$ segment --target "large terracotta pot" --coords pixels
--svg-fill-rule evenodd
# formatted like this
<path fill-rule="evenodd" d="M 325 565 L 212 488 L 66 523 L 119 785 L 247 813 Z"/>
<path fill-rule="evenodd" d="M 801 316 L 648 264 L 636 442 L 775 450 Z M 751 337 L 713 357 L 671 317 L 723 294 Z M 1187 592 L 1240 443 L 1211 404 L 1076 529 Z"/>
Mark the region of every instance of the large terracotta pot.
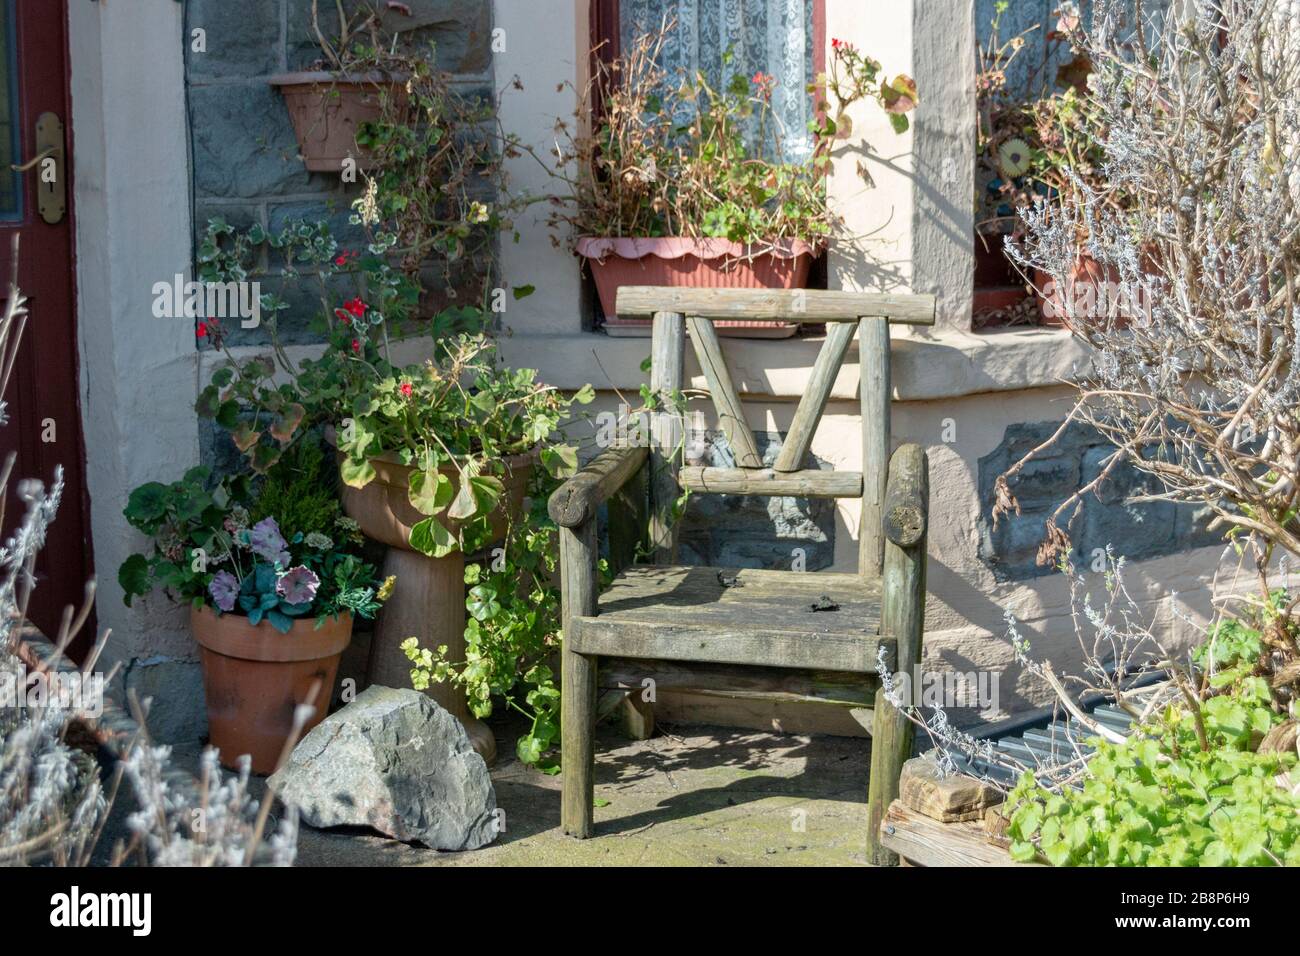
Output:
<path fill-rule="evenodd" d="M 447 646 L 450 661 L 464 661 L 466 616 L 463 554 L 458 551 L 441 558 L 432 558 L 409 548 L 410 528 L 425 517 L 408 503 L 408 482 L 412 469 L 389 455 L 371 459 L 377 477 L 362 490 L 343 486 L 342 501 L 345 512 L 360 524 L 364 535 L 389 546 L 384 565 L 384 576 L 395 575 L 398 583 L 377 618 L 368 664 L 368 680 L 373 684 L 400 688 L 409 687 L 411 664 L 400 644 L 414 635 L 423 647 Z M 462 722 L 476 751 L 490 764 L 496 757 L 496 744 L 490 729 L 471 714 L 464 689 L 449 683 L 432 684 L 426 692 Z M 491 519 L 497 539 L 505 534 L 507 522 L 520 514 L 536 455 L 534 451 L 505 459 L 504 500 Z M 458 524 L 439 517 L 455 533 Z M 442 470 L 456 481 L 454 467 Z"/>
<path fill-rule="evenodd" d="M 386 454 L 369 459 L 377 477 L 361 489 L 342 485 L 342 502 L 345 512 L 360 524 L 364 534 L 372 539 L 396 548 L 410 550 L 409 539 L 411 528 L 426 517 L 411 505 L 408 497 L 410 476 L 414 469 L 401 463 L 394 454 Z M 508 521 L 518 516 L 521 510 L 532 469 L 537 459 L 537 452 L 528 452 L 505 459 L 506 475 L 500 476 L 505 488 L 503 504 L 489 517 L 497 540 L 504 536 Z M 456 469 L 449 465 L 439 470 L 458 485 L 459 479 Z M 454 532 L 461 526 L 443 515 L 437 519 Z"/>
<path fill-rule="evenodd" d="M 356 142 L 357 129 L 365 123 L 381 119 L 384 94 L 404 100 L 407 96 L 404 78 L 379 74 L 368 75 L 338 76 L 328 72 L 310 71 L 281 74 L 270 78 L 269 84 L 280 89 L 286 103 L 306 168 L 310 171 L 339 173 L 347 157 L 353 158 L 361 170 L 369 167 L 371 158 L 368 150 L 360 149 Z"/>
<path fill-rule="evenodd" d="M 250 754 L 254 773 L 271 774 L 292 731 L 294 709 L 302 703 L 312 703 L 316 711 L 303 728 L 304 734 L 323 719 L 332 698 L 340 655 L 350 642 L 353 622 L 349 614 L 326 619 L 318 630 L 315 618 L 296 619 L 289 633 L 283 634 L 264 622 L 254 627 L 245 616 L 217 613 L 205 606 L 190 611 L 192 631 L 201 649 L 210 743 L 219 749 L 223 766 L 234 768 L 239 755 Z M 320 687 L 316 701 L 307 700 L 312 688 L 319 681 Z"/>
<path fill-rule="evenodd" d="M 805 288 L 812 263 L 821 250 L 817 245 L 799 240 L 782 241 L 752 256 L 748 247 L 724 239 L 583 237 L 574 246 L 590 267 L 605 317 L 605 330 L 612 335 L 645 335 L 652 322 L 647 319 L 620 319 L 616 314 L 617 289 L 625 285 L 640 285 L 706 288 L 779 289 Z M 796 324 L 730 320 L 716 322 L 720 334 L 758 338 L 784 338 L 795 334 Z"/>

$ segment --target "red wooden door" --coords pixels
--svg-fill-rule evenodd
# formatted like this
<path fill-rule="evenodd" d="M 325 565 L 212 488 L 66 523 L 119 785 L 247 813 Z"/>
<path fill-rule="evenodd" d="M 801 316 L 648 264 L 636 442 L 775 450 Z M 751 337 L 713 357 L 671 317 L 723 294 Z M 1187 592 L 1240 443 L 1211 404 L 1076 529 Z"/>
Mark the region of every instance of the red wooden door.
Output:
<path fill-rule="evenodd" d="M 6 292 L 11 273 L 11 235 L 20 235 L 18 286 L 28 299 L 28 315 L 21 349 L 6 395 L 10 422 L 0 429 L 0 461 L 11 452 L 18 454 L 6 501 L 4 535 L 8 535 L 24 509 L 13 488 L 20 478 L 38 478 L 48 485 L 61 464 L 66 484 L 61 504 L 36 569 L 37 582 L 27 616 L 48 636 L 56 635 L 65 605 L 82 603 L 85 582 L 93 571 L 82 429 L 79 405 L 78 342 L 74 306 L 74 249 L 68 83 L 67 0 L 0 0 L 0 296 Z M 93 638 L 93 619 L 72 650 L 79 655 Z"/>

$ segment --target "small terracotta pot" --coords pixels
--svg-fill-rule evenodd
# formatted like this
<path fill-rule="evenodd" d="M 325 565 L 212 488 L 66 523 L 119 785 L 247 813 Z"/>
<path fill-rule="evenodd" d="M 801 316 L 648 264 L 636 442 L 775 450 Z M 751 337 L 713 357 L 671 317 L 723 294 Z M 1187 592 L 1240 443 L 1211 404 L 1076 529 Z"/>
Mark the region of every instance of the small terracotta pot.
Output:
<path fill-rule="evenodd" d="M 1034 270 L 1033 283 L 1035 295 L 1039 302 L 1041 325 L 1080 331 L 1070 319 L 1068 303 L 1076 303 L 1090 294 L 1100 307 L 1106 305 L 1106 312 L 1077 317 L 1081 321 L 1095 325 L 1106 325 L 1117 329 L 1126 328 L 1134 317 L 1131 308 L 1116 312 L 1107 298 L 1113 293 L 1120 278 L 1118 269 L 1113 266 L 1105 266 L 1086 252 L 1080 250 L 1068 276 L 1064 290 L 1057 288 L 1051 276 L 1041 270 Z"/>
<path fill-rule="evenodd" d="M 283 74 L 272 77 L 268 83 L 280 89 L 286 103 L 306 168 L 315 172 L 341 172 L 346 159 L 351 156 L 362 170 L 371 165 L 370 151 L 357 147 L 356 132 L 362 124 L 379 120 L 382 115 L 384 93 L 402 102 L 406 100 L 405 78 L 380 74 L 340 76 L 327 72 L 312 71 Z"/>
<path fill-rule="evenodd" d="M 641 334 L 653 324 L 647 319 L 621 319 L 615 314 L 617 291 L 623 285 L 640 285 L 703 288 L 786 289 L 806 288 L 811 264 L 821 250 L 819 246 L 799 240 L 782 241 L 750 257 L 750 247 L 723 239 L 697 239 L 678 237 L 648 238 L 617 238 L 583 237 L 576 242 L 576 253 L 586 260 L 595 281 L 609 334 Z M 785 338 L 795 334 L 797 324 L 731 320 L 715 323 L 721 333 L 736 337 Z"/>
<path fill-rule="evenodd" d="M 254 627 L 246 617 L 233 614 L 218 614 L 206 606 L 191 610 L 191 629 L 201 649 L 210 743 L 219 749 L 223 766 L 233 769 L 240 754 L 250 754 L 254 773 L 270 774 L 274 769 L 292 729 L 294 708 L 303 703 L 313 703 L 317 711 L 302 729 L 304 734 L 323 720 L 332 698 L 340 655 L 350 642 L 353 622 L 349 614 L 326 619 L 318 630 L 315 618 L 297 619 L 286 635 L 264 622 Z M 308 695 L 316 681 L 321 682 L 317 701 L 308 701 Z"/>
<path fill-rule="evenodd" d="M 344 512 L 360 524 L 362 532 L 369 538 L 395 548 L 411 551 L 409 540 L 411 527 L 426 517 L 411 505 L 408 496 L 410 475 L 414 469 L 401 463 L 392 455 L 384 455 L 369 459 L 377 475 L 366 487 L 360 489 L 342 485 L 341 495 Z M 502 504 L 490 517 L 495 539 L 503 538 L 508 522 L 520 515 L 531 472 L 537 459 L 537 452 L 531 451 L 505 459 L 506 474 L 502 478 L 505 489 Z M 461 524 L 439 515 L 437 520 L 455 534 Z M 456 469 L 449 465 L 439 470 L 455 482 L 460 481 Z"/>

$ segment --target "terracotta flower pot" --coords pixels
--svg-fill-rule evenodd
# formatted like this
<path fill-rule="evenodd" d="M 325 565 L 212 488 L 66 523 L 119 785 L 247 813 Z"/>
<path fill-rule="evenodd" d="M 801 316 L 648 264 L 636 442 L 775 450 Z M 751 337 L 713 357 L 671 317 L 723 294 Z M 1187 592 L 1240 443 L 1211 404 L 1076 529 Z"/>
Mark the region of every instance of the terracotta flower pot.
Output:
<path fill-rule="evenodd" d="M 239 755 L 250 754 L 254 773 L 267 774 L 273 771 L 291 731 L 295 706 L 312 702 L 317 711 L 302 729 L 304 734 L 323 719 L 332 698 L 340 655 L 350 642 L 353 622 L 349 614 L 327 619 L 318 630 L 315 618 L 296 619 L 289 633 L 283 634 L 264 622 L 254 627 L 246 617 L 233 614 L 219 614 L 206 606 L 191 611 L 191 629 L 201 649 L 210 743 L 219 749 L 223 766 L 234 768 Z M 321 687 L 316 701 L 308 701 L 308 694 L 318 680 Z"/>
<path fill-rule="evenodd" d="M 615 314 L 617 290 L 624 285 L 674 286 L 699 288 L 790 289 L 805 288 L 812 263 L 821 250 L 817 245 L 799 240 L 782 241 L 750 257 L 748 247 L 725 239 L 659 238 L 617 238 L 583 237 L 576 242 L 576 253 L 585 259 L 592 272 L 604 314 L 606 331 L 612 335 L 643 335 L 652 323 L 647 319 L 621 319 Z M 716 323 L 720 333 L 739 337 L 782 338 L 795 334 L 796 324 L 763 322 L 721 321 Z"/>
<path fill-rule="evenodd" d="M 377 74 L 340 77 L 328 72 L 313 71 L 282 74 L 270 78 L 270 85 L 278 87 L 284 97 L 306 169 L 316 172 L 341 172 L 345 160 L 351 156 L 362 170 L 369 167 L 371 159 L 369 151 L 356 146 L 356 132 L 362 124 L 379 120 L 382 115 L 384 94 L 405 101 L 405 78 Z"/>
<path fill-rule="evenodd" d="M 414 469 L 401 463 L 394 455 L 383 455 L 370 459 L 377 476 L 364 488 L 353 488 L 342 484 L 342 502 L 345 513 L 360 524 L 362 532 L 369 538 L 395 548 L 411 551 L 409 540 L 411 528 L 426 517 L 411 505 L 408 496 L 410 475 Z M 536 452 L 528 452 L 505 459 L 507 474 L 501 478 L 505 488 L 502 505 L 490 517 L 495 538 L 504 536 L 508 521 L 518 516 L 521 511 L 529 479 L 537 457 Z M 440 514 L 437 520 L 454 533 L 461 525 Z M 449 465 L 439 470 L 457 484 L 459 479 L 456 469 Z"/>
<path fill-rule="evenodd" d="M 1141 303 L 1135 307 L 1132 303 L 1118 300 L 1119 270 L 1113 266 L 1105 266 L 1089 254 L 1080 250 L 1068 276 L 1064 288 L 1059 288 L 1050 275 L 1040 270 L 1034 270 L 1033 283 L 1035 295 L 1039 302 L 1041 325 L 1048 327 L 1062 327 L 1081 332 L 1069 312 L 1084 313 L 1076 316 L 1076 320 L 1097 326 L 1105 325 L 1111 328 L 1121 329 L 1128 327 Z"/>

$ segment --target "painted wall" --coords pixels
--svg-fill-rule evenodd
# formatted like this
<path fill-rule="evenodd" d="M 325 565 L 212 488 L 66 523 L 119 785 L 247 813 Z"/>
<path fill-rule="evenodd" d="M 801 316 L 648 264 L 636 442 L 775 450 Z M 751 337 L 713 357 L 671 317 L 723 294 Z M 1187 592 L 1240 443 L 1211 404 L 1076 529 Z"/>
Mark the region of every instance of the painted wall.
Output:
<path fill-rule="evenodd" d="M 191 231 L 180 4 L 69 4 L 73 147 L 76 193 L 81 389 L 98 588 L 97 607 L 99 627 L 113 629 L 105 662 L 123 662 L 118 680 L 156 702 L 151 725 L 163 740 L 204 726 L 201 686 L 185 614 L 159 597 L 125 608 L 115 575 L 120 562 L 143 543 L 120 515 L 130 490 L 145 481 L 180 475 L 199 460 L 195 415 L 198 363 L 190 321 L 153 317 L 153 284 L 189 273 Z"/>

